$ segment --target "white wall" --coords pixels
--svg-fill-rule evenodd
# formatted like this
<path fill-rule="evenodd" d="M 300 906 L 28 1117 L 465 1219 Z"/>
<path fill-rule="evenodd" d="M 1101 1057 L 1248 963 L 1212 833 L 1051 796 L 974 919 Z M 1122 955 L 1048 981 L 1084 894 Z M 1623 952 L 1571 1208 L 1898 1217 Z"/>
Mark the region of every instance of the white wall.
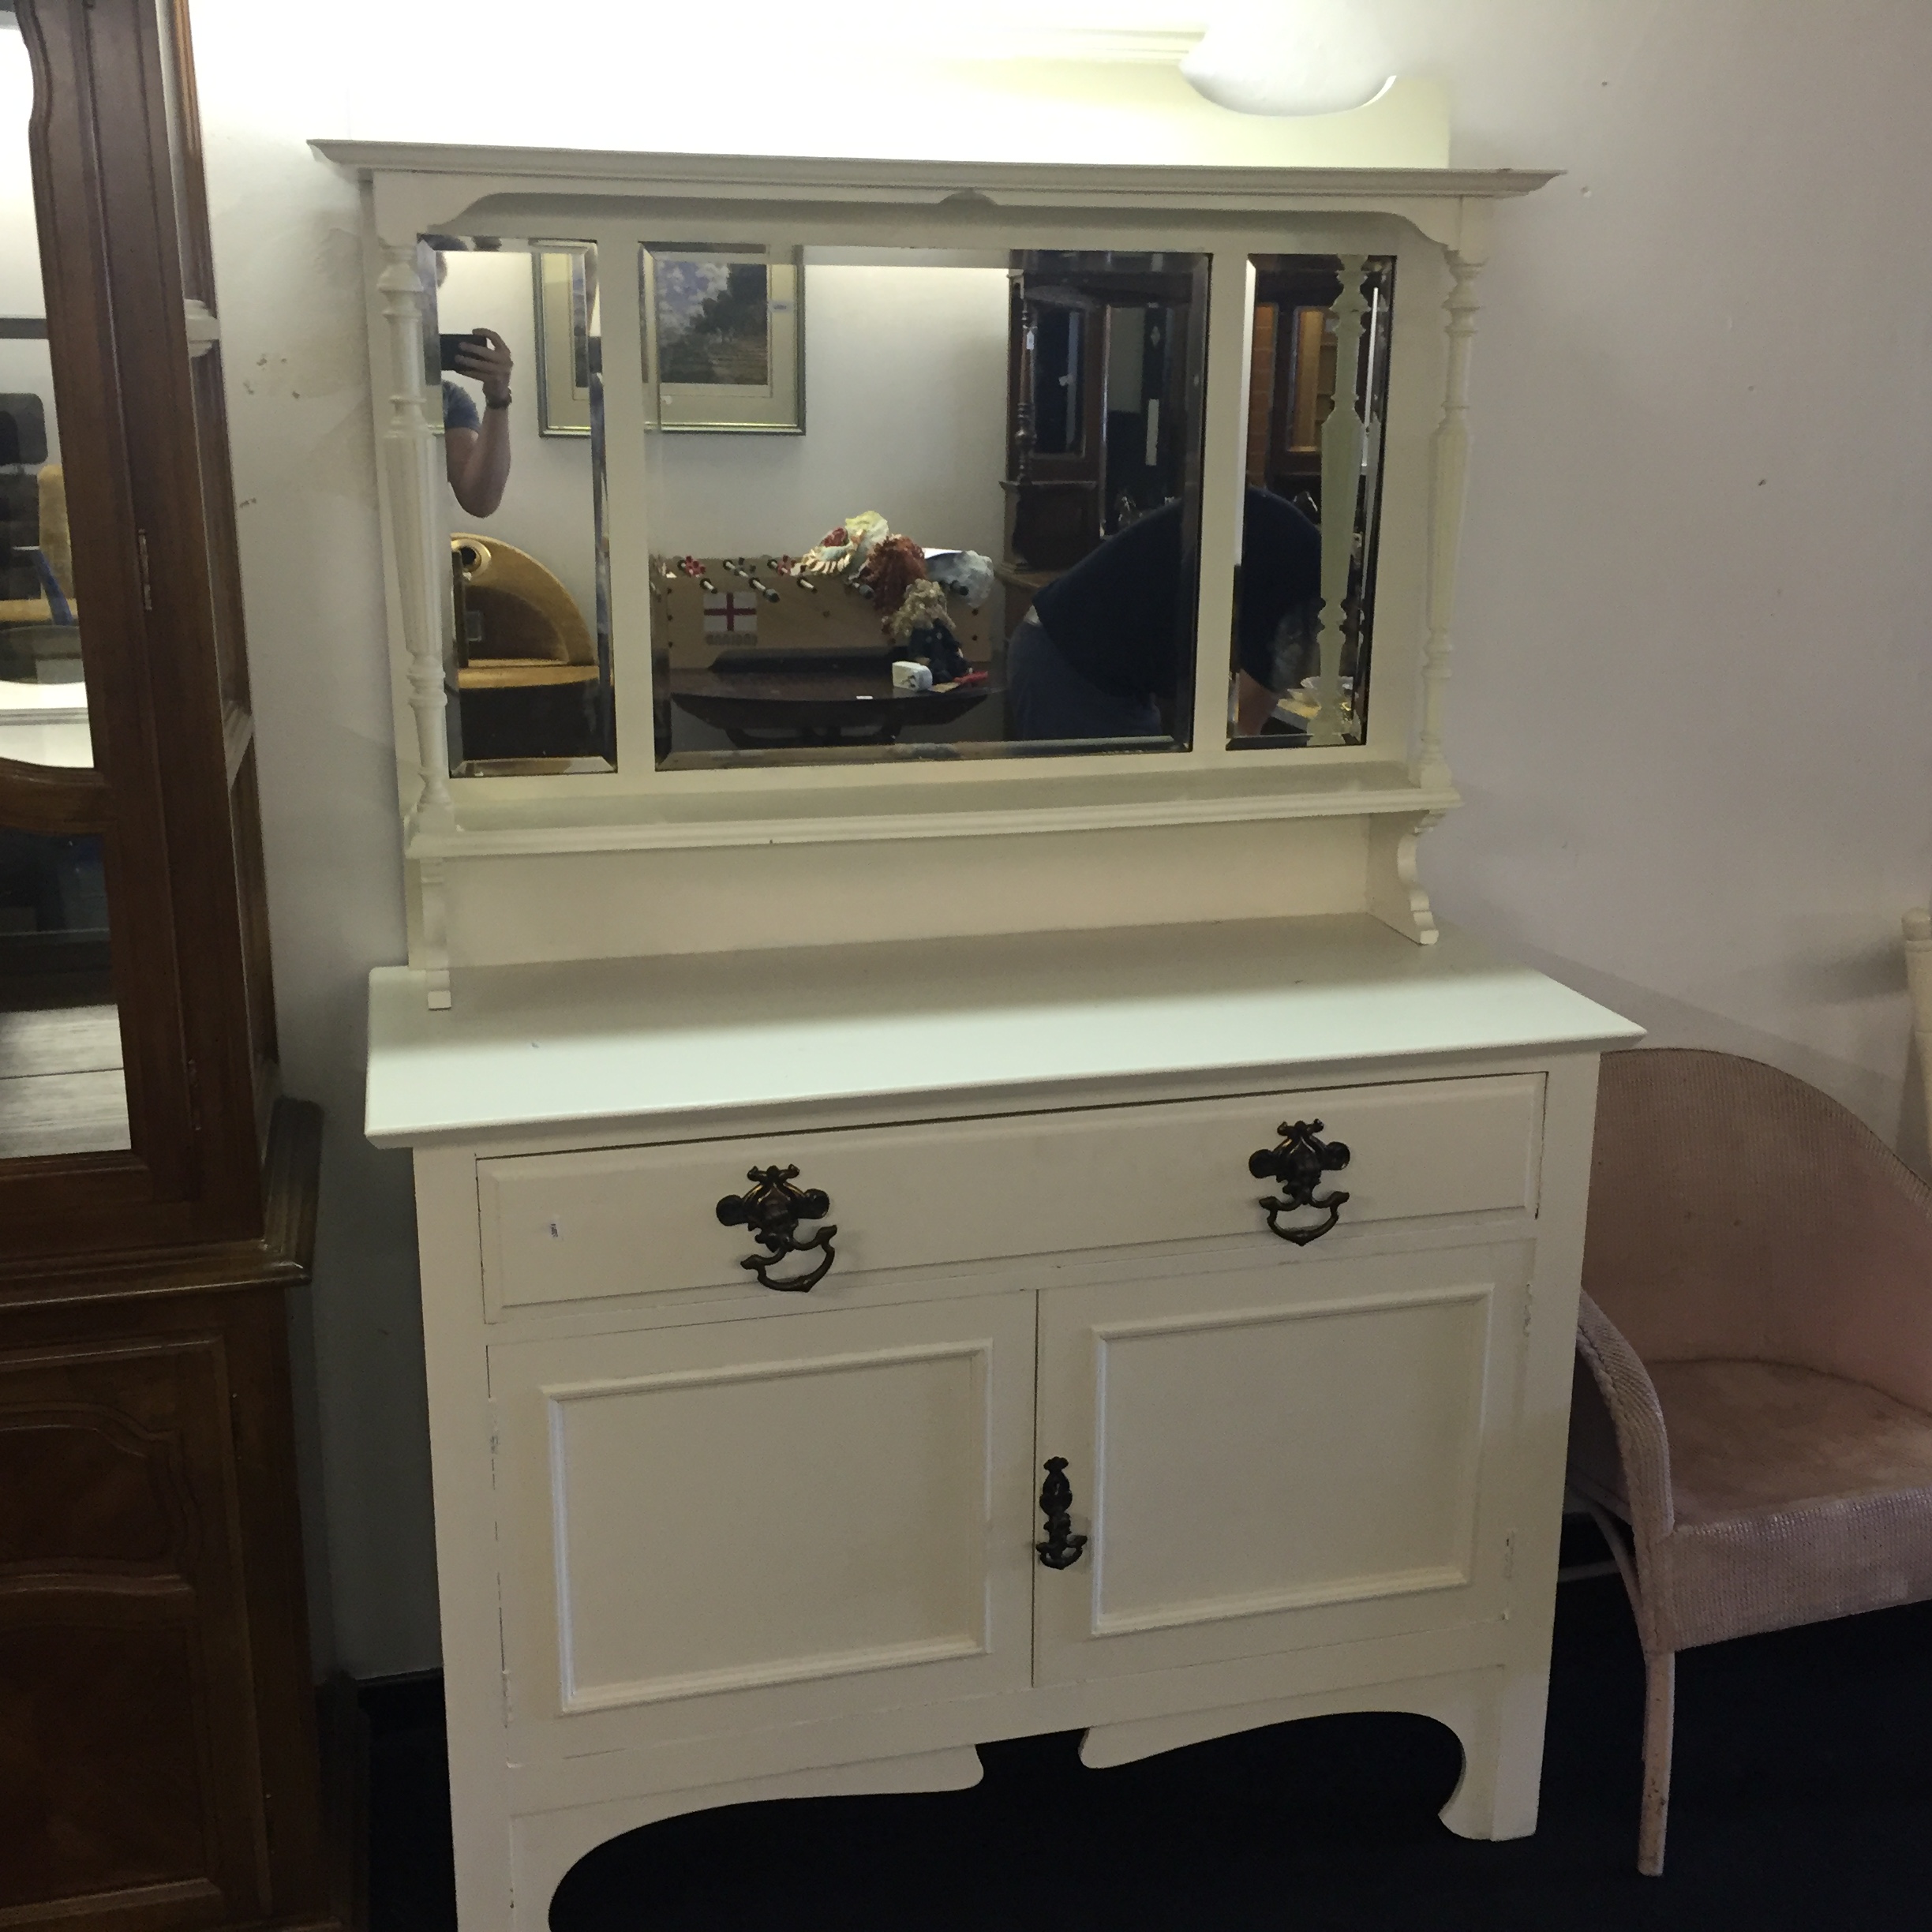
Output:
<path fill-rule="evenodd" d="M 1450 746 L 1470 803 L 1432 837 L 1425 865 L 1440 906 L 1647 1024 L 1658 1041 L 1720 1046 L 1775 1061 L 1828 1089 L 1922 1159 L 1923 1123 L 1901 1100 L 1908 1037 L 1897 921 L 1932 886 L 1932 551 L 1923 528 L 1932 484 L 1932 255 L 1904 241 L 1919 219 L 1932 147 L 1922 86 L 1932 66 L 1932 11 L 1914 0 L 1702 0 L 1693 8 L 1628 0 L 1490 0 L 1462 6 L 1404 0 L 1390 13 L 1436 41 L 1455 84 L 1462 163 L 1560 165 L 1567 174 L 1505 217 L 1477 343 L 1477 451 L 1465 557 Z"/>
<path fill-rule="evenodd" d="M 328 1612 L 320 1635 L 346 1668 L 362 1674 L 429 1664 L 437 1653 L 429 1466 L 408 1161 L 370 1149 L 360 1134 L 367 968 L 404 957 L 403 919 L 356 190 L 307 149 L 306 133 L 343 125 L 350 43 L 340 33 L 285 26 L 249 0 L 195 0 L 193 11 L 230 415 L 285 1085 L 328 1111 L 312 1337 L 320 1454 L 309 1459 L 311 1593 Z"/>
<path fill-rule="evenodd" d="M 1932 13 L 1918 0 L 1391 0 L 1391 25 L 1454 84 L 1462 162 L 1564 167 L 1566 178 L 1503 216 L 1477 350 L 1477 432 L 1450 738 L 1470 803 L 1428 842 L 1424 867 L 1443 912 L 1535 957 L 1669 1035 L 1755 1050 L 1823 1084 L 1889 1133 L 1898 1127 L 1907 1036 L 1896 922 L 1932 883 L 1927 747 L 1932 745 L 1932 548 L 1920 529 L 1932 462 L 1932 258 L 1919 244 L 1932 125 L 1918 95 L 1932 64 Z M 350 36 L 326 36 L 245 0 L 195 0 L 260 736 L 272 911 L 288 1083 L 331 1110 L 316 1324 L 336 1642 L 352 1670 L 400 1670 L 434 1658 L 434 1605 L 406 1164 L 359 1141 L 364 971 L 403 954 L 353 193 L 302 145 L 305 133 L 343 127 Z M 477 110 L 470 135 L 515 138 L 507 112 Z"/>
<path fill-rule="evenodd" d="M 672 435 L 657 439 L 664 550 L 710 556 L 805 551 L 847 515 L 870 508 L 927 547 L 972 548 L 994 556 L 1001 547 L 1009 290 L 1002 268 L 885 267 L 811 263 L 806 271 L 805 328 L 807 433 L 803 436 Z"/>

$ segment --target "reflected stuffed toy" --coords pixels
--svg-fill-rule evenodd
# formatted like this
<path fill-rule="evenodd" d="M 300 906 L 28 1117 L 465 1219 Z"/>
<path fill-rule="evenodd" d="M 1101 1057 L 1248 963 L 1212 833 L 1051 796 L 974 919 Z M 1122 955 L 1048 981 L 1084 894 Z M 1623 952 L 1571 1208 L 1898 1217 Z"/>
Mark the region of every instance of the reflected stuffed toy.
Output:
<path fill-rule="evenodd" d="M 796 578 L 850 577 L 862 568 L 874 548 L 889 535 L 889 526 L 883 515 L 867 511 L 849 517 L 828 533 L 822 541 L 797 560 L 790 573 Z"/>
<path fill-rule="evenodd" d="M 922 549 L 909 537 L 900 535 L 885 537 L 873 547 L 856 578 L 857 587 L 871 596 L 879 613 L 882 630 L 886 629 L 889 618 L 899 609 L 909 588 L 927 577 Z"/>
<path fill-rule="evenodd" d="M 968 549 L 930 552 L 925 558 L 927 575 L 943 586 L 949 593 L 962 597 L 970 610 L 979 611 L 988 601 L 994 587 L 995 573 L 990 560 L 981 553 Z"/>
<path fill-rule="evenodd" d="M 859 575 L 858 587 L 871 594 L 878 610 L 881 629 L 891 639 L 900 658 L 922 660 L 929 664 L 935 683 L 950 683 L 966 675 L 970 668 L 949 621 L 945 587 L 928 577 L 923 549 L 908 537 L 891 535 L 877 544 Z"/>
<path fill-rule="evenodd" d="M 924 660 L 930 666 L 936 683 L 955 683 L 968 676 L 971 668 L 949 620 L 945 591 L 938 582 L 923 577 L 909 585 L 897 608 L 882 623 L 902 657 Z"/>

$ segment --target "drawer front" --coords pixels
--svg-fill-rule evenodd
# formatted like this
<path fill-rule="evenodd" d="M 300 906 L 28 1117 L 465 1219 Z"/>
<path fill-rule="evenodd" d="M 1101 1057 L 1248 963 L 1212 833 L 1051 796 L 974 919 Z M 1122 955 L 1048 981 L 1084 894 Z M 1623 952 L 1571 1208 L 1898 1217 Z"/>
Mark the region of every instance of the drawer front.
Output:
<path fill-rule="evenodd" d="M 1525 1074 L 1051 1113 L 479 1161 L 485 1290 L 492 1310 L 651 1292 L 748 1284 L 742 1259 L 758 1252 L 744 1227 L 720 1224 L 720 1198 L 747 1192 L 751 1168 L 796 1166 L 799 1185 L 829 1196 L 823 1222 L 834 1225 L 833 1280 L 878 1271 L 1248 1234 L 1277 1259 L 1297 1250 L 1271 1236 L 1260 1201 L 1277 1187 L 1251 1174 L 1249 1156 L 1274 1144 L 1281 1123 L 1317 1120 L 1351 1151 L 1347 1168 L 1323 1178 L 1322 1189 L 1346 1190 L 1341 1226 L 1458 1214 L 1536 1211 L 1543 1076 Z M 816 1252 L 772 1264 L 775 1280 L 794 1279 L 820 1260 Z M 1283 1224 L 1303 1229 L 1323 1218 L 1304 1209 Z"/>

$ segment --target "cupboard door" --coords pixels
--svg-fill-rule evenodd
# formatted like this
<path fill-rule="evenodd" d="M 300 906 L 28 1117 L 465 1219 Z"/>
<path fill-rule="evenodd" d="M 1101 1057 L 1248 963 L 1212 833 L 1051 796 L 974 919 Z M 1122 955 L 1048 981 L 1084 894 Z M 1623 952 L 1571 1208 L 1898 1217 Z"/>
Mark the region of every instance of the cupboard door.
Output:
<path fill-rule="evenodd" d="M 1511 1451 L 1527 1244 L 1429 1254 L 1310 1264 L 1046 1294 L 1040 1322 L 1039 1455 L 1067 1458 L 1074 1530 L 1090 1541 L 1072 1566 L 1037 1578 L 1037 1681 L 1058 1683 L 1466 1624 L 1502 1615 L 1507 1526 L 1485 1492 Z"/>
<path fill-rule="evenodd" d="M 609 1748 L 731 1724 L 775 1723 L 1024 1687 L 1030 1664 L 1029 1455 L 1032 1439 L 1033 1297 L 1014 1294 L 921 1306 L 803 1315 L 565 1342 L 509 1345 L 491 1351 L 498 1417 L 506 1644 L 514 1726 L 527 1735 L 551 1727 L 560 1750 Z"/>
<path fill-rule="evenodd" d="M 169 1339 L 109 1341 L 0 1355 L 0 1926 L 86 1926 L 107 1932 L 156 1932 L 258 1918 L 268 1907 L 266 1825 L 246 1672 L 249 1645 L 236 1544 L 234 1471 L 227 1355 L 219 1336 L 192 1335 Z"/>

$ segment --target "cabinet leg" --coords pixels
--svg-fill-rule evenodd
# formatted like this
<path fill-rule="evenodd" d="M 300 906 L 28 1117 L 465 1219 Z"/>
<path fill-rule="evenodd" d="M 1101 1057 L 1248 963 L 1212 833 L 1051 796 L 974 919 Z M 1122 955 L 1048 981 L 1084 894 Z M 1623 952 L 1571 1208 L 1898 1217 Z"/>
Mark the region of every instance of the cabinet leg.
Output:
<path fill-rule="evenodd" d="M 1470 1839 L 1501 1840 L 1528 1836 L 1535 1830 L 1538 1810 L 1547 1692 L 1544 1680 L 1533 1672 L 1506 1677 L 1499 1672 L 1480 1688 L 1428 1711 L 1458 1735 L 1465 1752 L 1462 1778 L 1439 1816 L 1451 1832 Z"/>

